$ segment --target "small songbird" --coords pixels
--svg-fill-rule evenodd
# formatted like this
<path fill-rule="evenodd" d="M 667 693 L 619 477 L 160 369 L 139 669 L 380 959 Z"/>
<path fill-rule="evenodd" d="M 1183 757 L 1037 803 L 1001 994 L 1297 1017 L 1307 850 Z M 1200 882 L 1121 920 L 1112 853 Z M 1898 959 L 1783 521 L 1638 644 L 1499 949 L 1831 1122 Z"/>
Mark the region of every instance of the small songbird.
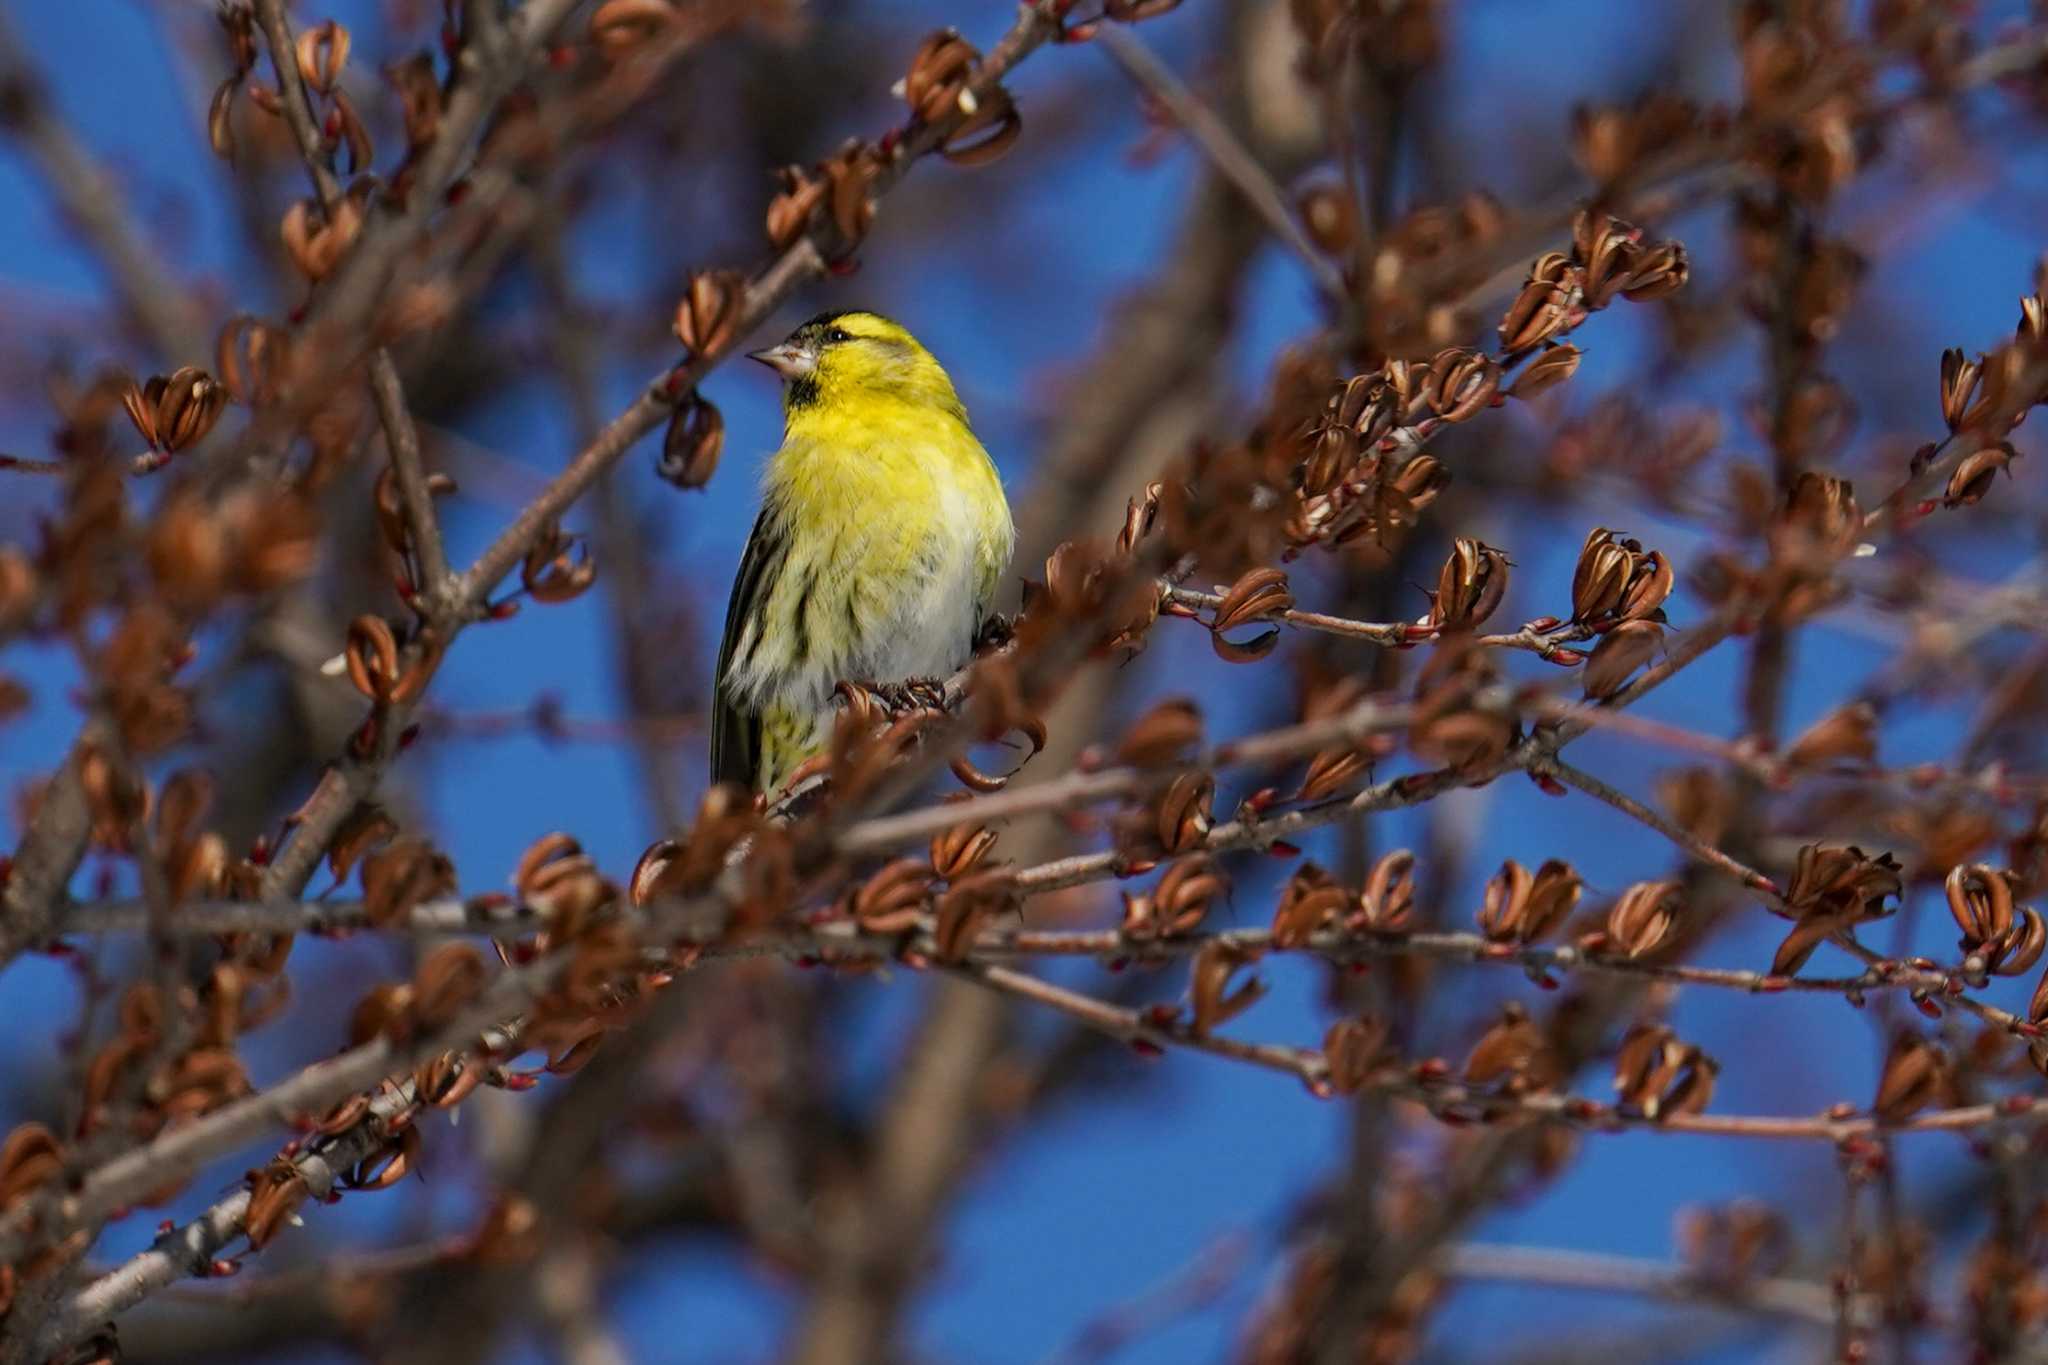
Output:
<path fill-rule="evenodd" d="M 967 662 L 1013 550 L 1014 528 L 1002 485 L 945 370 L 906 329 L 872 312 L 825 313 L 803 324 L 780 345 L 752 354 L 784 379 L 785 438 L 766 469 L 761 505 L 731 593 L 715 681 L 710 778 L 772 793 L 830 741 L 835 686 L 841 681 L 888 685 L 949 675 Z"/>

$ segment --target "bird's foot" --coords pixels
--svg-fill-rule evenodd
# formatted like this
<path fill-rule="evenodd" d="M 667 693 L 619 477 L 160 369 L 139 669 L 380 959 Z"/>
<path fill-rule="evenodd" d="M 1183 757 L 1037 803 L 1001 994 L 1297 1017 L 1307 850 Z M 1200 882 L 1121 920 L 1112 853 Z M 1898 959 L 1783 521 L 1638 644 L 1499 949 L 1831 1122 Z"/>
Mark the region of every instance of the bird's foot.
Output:
<path fill-rule="evenodd" d="M 999 613 L 990 613 L 980 624 L 973 643 L 973 651 L 976 655 L 1010 645 L 1014 638 L 1014 619 Z"/>
<path fill-rule="evenodd" d="M 893 716 L 901 717 L 924 711 L 941 711 L 945 709 L 945 686 L 942 680 L 932 677 L 915 677 L 892 683 L 875 685 L 870 689 L 889 709 Z"/>

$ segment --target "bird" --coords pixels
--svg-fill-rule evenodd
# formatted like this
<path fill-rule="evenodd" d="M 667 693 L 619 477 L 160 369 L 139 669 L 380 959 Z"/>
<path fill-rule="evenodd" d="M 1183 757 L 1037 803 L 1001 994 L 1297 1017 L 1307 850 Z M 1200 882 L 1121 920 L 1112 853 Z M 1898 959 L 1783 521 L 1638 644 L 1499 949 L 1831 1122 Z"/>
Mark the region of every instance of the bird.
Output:
<path fill-rule="evenodd" d="M 750 354 L 782 377 L 783 441 L 766 466 L 758 512 L 731 590 L 714 682 L 710 780 L 765 793 L 779 792 L 802 765 L 830 744 L 834 692 L 841 681 L 888 687 L 946 677 L 969 661 L 1010 560 L 1016 533 L 1000 477 L 945 369 L 906 328 L 872 311 L 837 311 L 813 316 L 778 345 Z"/>

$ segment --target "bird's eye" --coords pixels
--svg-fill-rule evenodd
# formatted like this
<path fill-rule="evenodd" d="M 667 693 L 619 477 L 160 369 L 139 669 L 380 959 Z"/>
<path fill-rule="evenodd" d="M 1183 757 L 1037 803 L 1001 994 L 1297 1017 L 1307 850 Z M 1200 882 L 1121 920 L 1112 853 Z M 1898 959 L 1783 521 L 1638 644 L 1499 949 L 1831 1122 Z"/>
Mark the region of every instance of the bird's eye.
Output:
<path fill-rule="evenodd" d="M 853 340 L 852 335 L 844 329 L 839 327 L 833 327 L 827 331 L 825 339 L 831 343 L 843 343 Z"/>

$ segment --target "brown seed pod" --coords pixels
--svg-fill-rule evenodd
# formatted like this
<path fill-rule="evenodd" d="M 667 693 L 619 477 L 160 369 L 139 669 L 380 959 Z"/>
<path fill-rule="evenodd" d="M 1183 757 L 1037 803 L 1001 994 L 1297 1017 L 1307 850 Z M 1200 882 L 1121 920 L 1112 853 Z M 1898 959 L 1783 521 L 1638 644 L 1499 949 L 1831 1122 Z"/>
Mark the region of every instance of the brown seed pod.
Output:
<path fill-rule="evenodd" d="M 1507 397 L 1526 402 L 1569 380 L 1576 372 L 1583 354 L 1578 346 L 1568 343 L 1552 343 L 1545 346 L 1539 354 L 1524 366 L 1507 389 Z"/>
<path fill-rule="evenodd" d="M 973 945 L 982 927 L 1015 904 L 1012 871 L 1006 867 L 971 873 L 955 881 L 940 895 L 934 908 L 934 944 L 938 959 L 943 962 L 958 962 L 963 960 Z"/>
<path fill-rule="evenodd" d="M 250 1197 L 242 1224 L 251 1249 L 260 1250 L 270 1242 L 281 1228 L 295 1219 L 296 1211 L 311 1194 L 304 1174 L 293 1162 L 279 1157 L 260 1169 L 250 1170 L 245 1177 Z"/>
<path fill-rule="evenodd" d="M 949 881 L 973 871 L 983 860 L 998 841 L 998 833 L 984 825 L 963 824 L 951 827 L 930 839 L 928 852 L 931 864 L 937 875 Z"/>
<path fill-rule="evenodd" d="M 1259 954 L 1224 940 L 1211 940 L 1196 955 L 1191 971 L 1192 1030 L 1198 1036 L 1206 1036 L 1219 1026 L 1249 1009 L 1266 991 L 1265 983 L 1254 975 L 1232 989 L 1233 980 L 1239 972 L 1257 961 Z"/>
<path fill-rule="evenodd" d="M 301 31 L 296 40 L 295 48 L 298 70 L 306 86 L 324 95 L 335 93 L 350 51 L 351 37 L 347 28 L 331 20 Z"/>
<path fill-rule="evenodd" d="M 1334 926 L 1354 902 L 1352 894 L 1316 865 L 1308 863 L 1299 867 L 1284 889 L 1274 915 L 1270 932 L 1274 946 L 1283 949 L 1303 948 L 1318 934 Z"/>
<path fill-rule="evenodd" d="M 706 486 L 715 472 L 723 449 L 725 430 L 722 414 L 716 406 L 693 391 L 676 409 L 666 428 L 662 452 L 656 464 L 656 473 L 679 488 L 696 489 Z"/>
<path fill-rule="evenodd" d="M 1626 1034 L 1616 1057 L 1614 1085 L 1621 1101 L 1652 1120 L 1702 1112 L 1710 1101 L 1720 1066 L 1698 1048 L 1679 1041 L 1667 1026 L 1640 1023 Z"/>
<path fill-rule="evenodd" d="M 433 141 L 437 134 L 443 109 L 443 92 L 430 54 L 421 50 L 405 60 L 393 63 L 384 68 L 384 75 L 398 94 L 409 154 L 416 154 Z"/>
<path fill-rule="evenodd" d="M 50 1130 L 40 1123 L 28 1122 L 13 1128 L 0 1146 L 0 1211 L 11 1213 L 36 1191 L 64 1172 L 63 1149 Z"/>
<path fill-rule="evenodd" d="M 1962 428 L 1971 409 L 1983 375 L 1982 357 L 1973 362 L 1966 360 L 1964 352 L 1954 347 L 1943 351 L 1940 363 L 1940 406 L 1947 427 L 1953 434 Z"/>
<path fill-rule="evenodd" d="M 883 163 L 880 155 L 869 143 L 850 142 L 834 157 L 820 164 L 819 168 L 824 180 L 823 204 L 840 240 L 841 249 L 850 251 L 862 241 L 872 223 L 876 208 L 873 186 Z"/>
<path fill-rule="evenodd" d="M 676 23 L 677 11 L 668 0 L 606 0 L 592 13 L 589 23 L 589 37 L 593 46 L 604 60 L 616 63 L 632 56 L 666 33 Z"/>
<path fill-rule="evenodd" d="M 737 270 L 720 269 L 691 273 L 685 293 L 677 305 L 673 321 L 674 334 L 687 352 L 696 357 L 720 355 L 730 348 L 743 312 L 747 288 L 744 276 Z"/>
<path fill-rule="evenodd" d="M 1976 504 L 1989 493 L 1999 471 L 2008 469 L 2017 452 L 2010 442 L 2003 441 L 1978 449 L 1959 463 L 1946 484 L 1943 496 L 1944 506 L 1951 508 Z"/>
<path fill-rule="evenodd" d="M 1578 873 L 1564 860 L 1550 859 L 1533 874 L 1515 860 L 1508 860 L 1488 883 L 1477 923 L 1482 933 L 1492 942 L 1526 944 L 1540 940 L 1560 924 L 1576 905 L 1584 885 Z"/>
<path fill-rule="evenodd" d="M 344 655 L 350 680 L 363 696 L 382 706 L 391 702 L 403 676 L 399 647 L 390 625 L 380 617 L 364 614 L 352 620 L 347 636 Z"/>
<path fill-rule="evenodd" d="M 1211 626 L 1212 639 L 1223 654 L 1223 633 L 1242 626 L 1274 619 L 1295 605 L 1286 574 L 1276 568 L 1260 567 L 1249 571 L 1234 583 L 1214 610 Z M 1244 663 L 1246 655 L 1263 656 L 1276 644 L 1280 633 L 1277 626 L 1241 643 L 1230 644 L 1225 661 Z"/>
<path fill-rule="evenodd" d="M 1930 1106 L 1952 1103 L 1955 1089 L 1949 1059 L 1944 1049 L 1907 1029 L 1896 1034 L 1888 1051 L 1872 1108 L 1874 1114 L 1888 1122 L 1899 1122 Z"/>
<path fill-rule="evenodd" d="M 296 201 L 287 211 L 280 224 L 280 241 L 296 267 L 308 280 L 316 283 L 330 275 L 353 244 L 361 229 L 368 190 L 353 187 L 330 211 L 311 200 Z"/>
<path fill-rule="evenodd" d="M 1560 1080 L 1558 1061 L 1542 1029 L 1519 1003 L 1511 1002 L 1504 1006 L 1496 1022 L 1483 1034 L 1467 1057 L 1463 1070 L 1466 1081 L 1479 1085 L 1498 1085 L 1508 1093 L 1517 1094 L 1550 1089 Z"/>
<path fill-rule="evenodd" d="M 1683 897 L 1680 884 L 1674 881 L 1633 883 L 1610 907 L 1605 920 L 1606 947 L 1633 961 L 1647 957 L 1670 942 L 1683 910 Z"/>
<path fill-rule="evenodd" d="M 1623 622 L 1604 635 L 1587 660 L 1581 679 L 1584 695 L 1592 700 L 1605 700 L 1620 692 L 1636 669 L 1649 661 L 1662 647 L 1663 627 L 1651 620 L 1631 620 Z"/>
<path fill-rule="evenodd" d="M 600 909 L 615 902 L 619 889 L 604 878 L 576 840 L 559 832 L 542 837 L 524 851 L 514 871 L 513 885 L 523 903 L 543 912 L 555 939 L 574 938 Z"/>
<path fill-rule="evenodd" d="M 1157 703 L 1132 725 L 1117 749 L 1118 760 L 1125 765 L 1144 768 L 1169 766 L 1184 762 L 1201 742 L 1203 727 L 1201 708 L 1193 699 L 1174 696 Z"/>
<path fill-rule="evenodd" d="M 1438 353 L 1431 362 L 1429 378 L 1425 391 L 1429 406 L 1446 422 L 1461 422 L 1492 405 L 1499 391 L 1501 377 L 1499 363 L 1480 352 L 1467 348 L 1450 348 Z"/>
<path fill-rule="evenodd" d="M 454 895 L 457 884 L 452 862 L 423 838 L 405 835 L 363 858 L 362 877 L 365 916 L 374 926 L 389 927 L 407 924 L 416 908 L 428 901 Z"/>
<path fill-rule="evenodd" d="M 864 932 L 887 935 L 901 934 L 915 928 L 928 907 L 934 872 L 930 864 L 908 857 L 894 860 L 874 873 L 852 893 L 844 907 Z"/>
<path fill-rule="evenodd" d="M 1372 771 L 1373 757 L 1367 751 L 1353 747 L 1340 747 L 1321 751 L 1312 757 L 1301 785 L 1296 794 L 1297 801 L 1318 801 L 1348 787 Z"/>
<path fill-rule="evenodd" d="M 1570 322 L 1569 303 L 1578 286 L 1578 271 L 1562 253 L 1552 252 L 1536 259 L 1522 290 L 1501 319 L 1497 329 L 1505 356 L 1512 357 L 1542 345 L 1566 329 Z"/>
<path fill-rule="evenodd" d="M 546 603 L 562 603 L 577 598 L 595 583 L 596 567 L 587 543 L 582 536 L 565 533 L 557 526 L 551 525 L 538 535 L 522 561 L 521 572 L 523 585 L 534 600 Z"/>
<path fill-rule="evenodd" d="M 1795 739 L 1784 752 L 1783 761 L 1789 766 L 1797 768 L 1822 768 L 1846 759 L 1861 766 L 1873 763 L 1876 758 L 1878 716 L 1875 707 L 1866 700 L 1847 704 L 1828 713 Z"/>
<path fill-rule="evenodd" d="M 952 28 L 944 28 L 927 35 L 915 53 L 901 87 L 901 96 L 917 120 L 924 123 L 939 122 L 958 107 L 958 97 L 980 59 L 980 53 Z"/>
<path fill-rule="evenodd" d="M 227 400 L 226 390 L 202 370 L 187 365 L 166 376 L 154 376 L 140 386 L 130 383 L 122 395 L 128 416 L 149 448 L 168 456 L 197 443 L 211 430 Z"/>
<path fill-rule="evenodd" d="M 1483 623 L 1500 604 L 1508 585 L 1510 562 L 1503 553 L 1473 538 L 1458 538 L 1441 572 L 1426 623 L 1439 630 L 1469 630 Z"/>
<path fill-rule="evenodd" d="M 1412 852 L 1401 848 L 1382 855 L 1372 867 L 1359 894 L 1356 912 L 1347 927 L 1375 932 L 1398 932 L 1408 928 L 1413 917 L 1415 888 L 1414 875 L 1416 860 Z"/>
<path fill-rule="evenodd" d="M 1354 1095 L 1365 1089 L 1387 1060 L 1389 1029 L 1383 1021 L 1369 1017 L 1338 1019 L 1326 1032 L 1323 1044 L 1323 1061 L 1332 1087 L 1339 1095 Z"/>
<path fill-rule="evenodd" d="M 1660 552 L 1645 552 L 1639 542 L 1621 537 L 1601 526 L 1588 533 L 1575 568 L 1572 594 L 1574 623 L 1599 624 L 1623 620 L 1662 619 L 1661 608 L 1676 583 L 1670 564 Z"/>
<path fill-rule="evenodd" d="M 1176 778 L 1161 798 L 1155 810 L 1154 832 L 1160 846 L 1167 854 L 1179 854 L 1193 851 L 1201 846 L 1212 826 L 1212 808 L 1215 786 L 1214 778 L 1207 773 L 1191 772 Z"/>
<path fill-rule="evenodd" d="M 766 231 L 772 245 L 779 250 L 791 246 L 807 231 L 818 208 L 823 204 L 827 190 L 826 181 L 811 176 L 800 167 L 788 166 L 777 171 L 782 187 L 771 202 L 766 217 Z"/>
<path fill-rule="evenodd" d="M 1683 246 L 1675 241 L 1664 241 L 1652 245 L 1640 253 L 1622 289 L 1623 296 L 1633 302 L 1647 302 L 1662 298 L 1682 288 L 1689 282 L 1690 272 L 1689 258 Z"/>

